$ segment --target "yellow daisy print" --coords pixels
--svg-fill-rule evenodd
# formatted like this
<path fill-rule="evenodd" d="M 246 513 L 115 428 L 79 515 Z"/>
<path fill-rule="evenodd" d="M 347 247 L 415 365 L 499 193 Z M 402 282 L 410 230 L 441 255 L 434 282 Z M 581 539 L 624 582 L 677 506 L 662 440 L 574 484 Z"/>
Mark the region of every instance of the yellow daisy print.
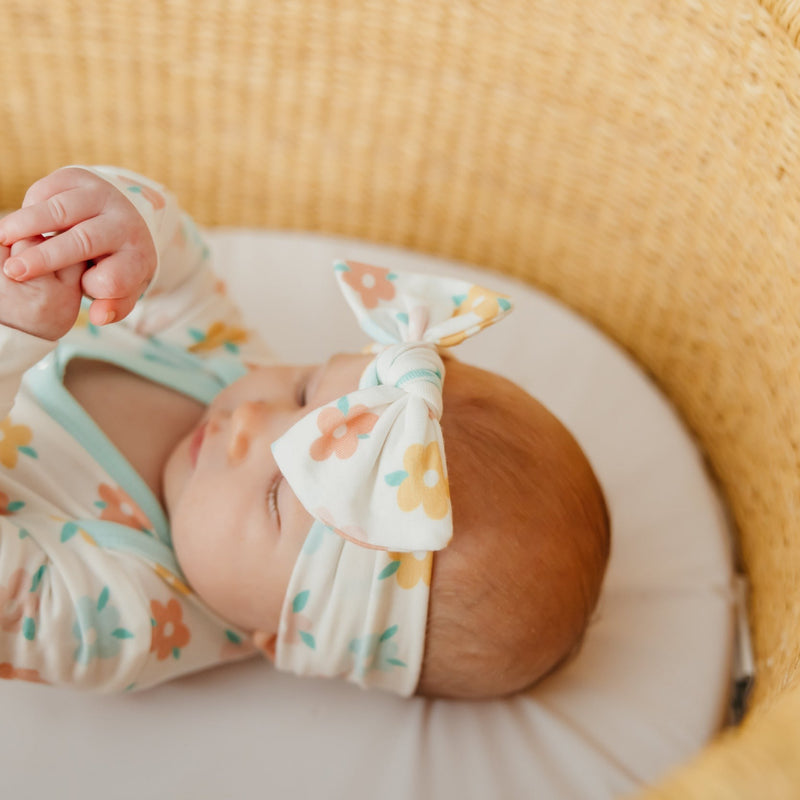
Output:
<path fill-rule="evenodd" d="M 221 321 L 214 321 L 205 332 L 195 329 L 190 329 L 189 334 L 196 342 L 187 349 L 191 352 L 196 353 L 207 352 L 222 347 L 234 353 L 238 352 L 238 345 L 248 340 L 248 334 L 245 329 L 227 324 Z"/>
<path fill-rule="evenodd" d="M 476 285 L 472 285 L 466 295 L 454 299 L 458 304 L 452 314 L 452 318 L 463 316 L 467 314 L 474 314 L 478 319 L 475 325 L 468 329 L 441 338 L 438 343 L 441 347 L 449 347 L 459 344 L 472 335 L 498 320 L 511 309 L 511 303 L 508 297 Z"/>
<path fill-rule="evenodd" d="M 399 586 L 404 589 L 412 589 L 421 581 L 430 586 L 433 557 L 433 552 L 425 552 L 420 559 L 414 552 L 388 552 L 387 556 L 391 559 L 391 563 L 385 567 L 379 575 L 379 579 L 383 579 L 395 574 Z"/>
<path fill-rule="evenodd" d="M 155 574 L 180 593 L 187 596 L 191 594 L 191 590 L 186 583 L 179 578 L 160 564 L 155 564 L 153 567 Z"/>
<path fill-rule="evenodd" d="M 28 446 L 34 436 L 29 426 L 13 424 L 10 417 L 6 417 L 0 424 L 0 462 L 4 466 L 9 469 L 13 469 L 17 465 L 18 455 L 21 452 L 33 458 L 37 457 L 36 451 Z"/>
<path fill-rule="evenodd" d="M 482 321 L 487 322 L 499 316 L 510 307 L 508 297 L 473 284 L 470 288 L 466 297 L 458 306 L 452 316 L 460 316 L 471 312 L 476 314 Z"/>
<path fill-rule="evenodd" d="M 426 515 L 432 519 L 438 520 L 446 516 L 450 507 L 448 483 L 445 475 L 439 447 L 435 440 L 426 445 L 415 444 L 408 447 L 402 459 L 406 474 L 399 486 L 397 501 L 401 510 L 409 512 L 415 509 L 421 504 Z"/>

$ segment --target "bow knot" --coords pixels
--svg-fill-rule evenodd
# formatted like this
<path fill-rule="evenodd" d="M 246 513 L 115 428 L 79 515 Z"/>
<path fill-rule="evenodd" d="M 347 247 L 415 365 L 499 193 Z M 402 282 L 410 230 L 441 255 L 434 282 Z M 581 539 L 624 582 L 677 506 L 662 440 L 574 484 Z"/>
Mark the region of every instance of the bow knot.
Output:
<path fill-rule="evenodd" d="M 442 392 L 444 373 L 444 365 L 435 345 L 425 342 L 406 342 L 385 347 L 375 359 L 375 374 L 379 384 L 394 386 L 422 399 L 434 415 L 437 420 L 441 419 L 443 405 Z"/>

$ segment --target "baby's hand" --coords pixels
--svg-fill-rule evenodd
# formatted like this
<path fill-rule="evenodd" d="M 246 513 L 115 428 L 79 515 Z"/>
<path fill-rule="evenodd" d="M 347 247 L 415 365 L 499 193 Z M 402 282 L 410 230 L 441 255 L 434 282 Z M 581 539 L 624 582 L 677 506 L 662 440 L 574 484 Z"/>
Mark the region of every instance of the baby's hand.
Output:
<path fill-rule="evenodd" d="M 4 275 L 20 283 L 46 276 L 56 279 L 62 270 L 81 264 L 87 267 L 80 278 L 80 290 L 93 299 L 88 317 L 94 325 L 102 325 L 126 317 L 152 278 L 157 264 L 156 250 L 145 222 L 129 201 L 111 184 L 81 168 L 63 168 L 34 183 L 27 192 L 21 208 L 0 221 L 0 245 L 10 246 L 26 241 L 31 245 L 18 252 L 16 246 L 3 265 Z M 57 233 L 44 239 L 43 234 Z"/>
<path fill-rule="evenodd" d="M 11 280 L 0 271 L 0 323 L 46 339 L 56 340 L 65 334 L 73 325 L 79 311 L 82 293 L 80 283 L 85 264 L 77 264 L 23 283 Z M 24 251 L 41 243 L 41 237 L 18 241 L 11 249 L 0 244 L 0 265 L 4 264 L 13 253 L 15 257 Z"/>

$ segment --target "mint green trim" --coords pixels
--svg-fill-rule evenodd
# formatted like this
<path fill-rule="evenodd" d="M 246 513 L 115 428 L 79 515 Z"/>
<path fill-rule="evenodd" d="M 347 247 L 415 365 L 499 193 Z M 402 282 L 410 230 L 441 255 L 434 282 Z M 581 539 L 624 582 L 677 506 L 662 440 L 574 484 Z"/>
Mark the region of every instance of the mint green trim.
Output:
<path fill-rule="evenodd" d="M 55 369 L 46 369 L 39 367 L 28 372 L 27 383 L 46 412 L 58 423 L 62 425 L 131 497 L 151 522 L 159 539 L 168 544 L 170 540 L 168 521 L 161 505 L 145 482 L 122 454 L 111 442 L 88 414 L 63 385 Z"/>
<path fill-rule="evenodd" d="M 422 380 L 441 388 L 442 384 L 442 378 L 441 374 L 438 370 L 434 370 L 427 368 L 418 368 L 409 371 L 402 376 L 395 382 L 395 386 L 399 388 L 405 383 L 409 381 Z"/>
<path fill-rule="evenodd" d="M 88 519 L 79 519 L 74 521 L 77 526 L 86 531 L 101 548 L 132 554 L 145 560 L 159 565 L 179 578 L 185 580 L 172 550 L 170 546 L 142 532 L 129 527 L 123 524 L 106 520 Z"/>
<path fill-rule="evenodd" d="M 77 357 L 98 360 L 113 364 L 154 382 L 171 388 L 207 405 L 222 388 L 246 373 L 245 366 L 235 359 L 222 357 L 201 359 L 193 354 L 154 339 L 143 339 L 126 328 L 105 328 L 99 337 L 76 329 L 56 349 L 26 374 L 26 383 L 47 413 L 79 442 L 83 447 L 131 497 L 151 522 L 158 540 L 169 548 L 171 544 L 169 525 L 164 509 L 159 501 L 138 473 L 64 386 L 63 379 L 69 360 Z M 115 340 L 131 346 L 137 352 L 125 352 L 123 348 L 111 345 Z M 146 538 L 146 534 L 131 531 L 136 537 Z"/>

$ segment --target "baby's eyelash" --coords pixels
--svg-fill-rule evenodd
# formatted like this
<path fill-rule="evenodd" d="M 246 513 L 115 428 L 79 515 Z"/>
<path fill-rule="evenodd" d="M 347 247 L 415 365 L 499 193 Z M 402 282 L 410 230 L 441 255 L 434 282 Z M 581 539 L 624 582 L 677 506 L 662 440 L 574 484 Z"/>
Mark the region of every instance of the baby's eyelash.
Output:
<path fill-rule="evenodd" d="M 301 383 L 298 387 L 298 394 L 297 399 L 298 405 L 302 407 L 306 405 L 307 399 L 307 388 L 308 382 L 306 378 L 304 378 Z"/>
<path fill-rule="evenodd" d="M 278 527 L 280 527 L 280 514 L 277 501 L 277 493 L 280 482 L 282 479 L 282 474 L 278 473 L 278 474 L 269 487 L 267 495 L 268 509 L 271 515 L 273 515 L 276 520 Z"/>

